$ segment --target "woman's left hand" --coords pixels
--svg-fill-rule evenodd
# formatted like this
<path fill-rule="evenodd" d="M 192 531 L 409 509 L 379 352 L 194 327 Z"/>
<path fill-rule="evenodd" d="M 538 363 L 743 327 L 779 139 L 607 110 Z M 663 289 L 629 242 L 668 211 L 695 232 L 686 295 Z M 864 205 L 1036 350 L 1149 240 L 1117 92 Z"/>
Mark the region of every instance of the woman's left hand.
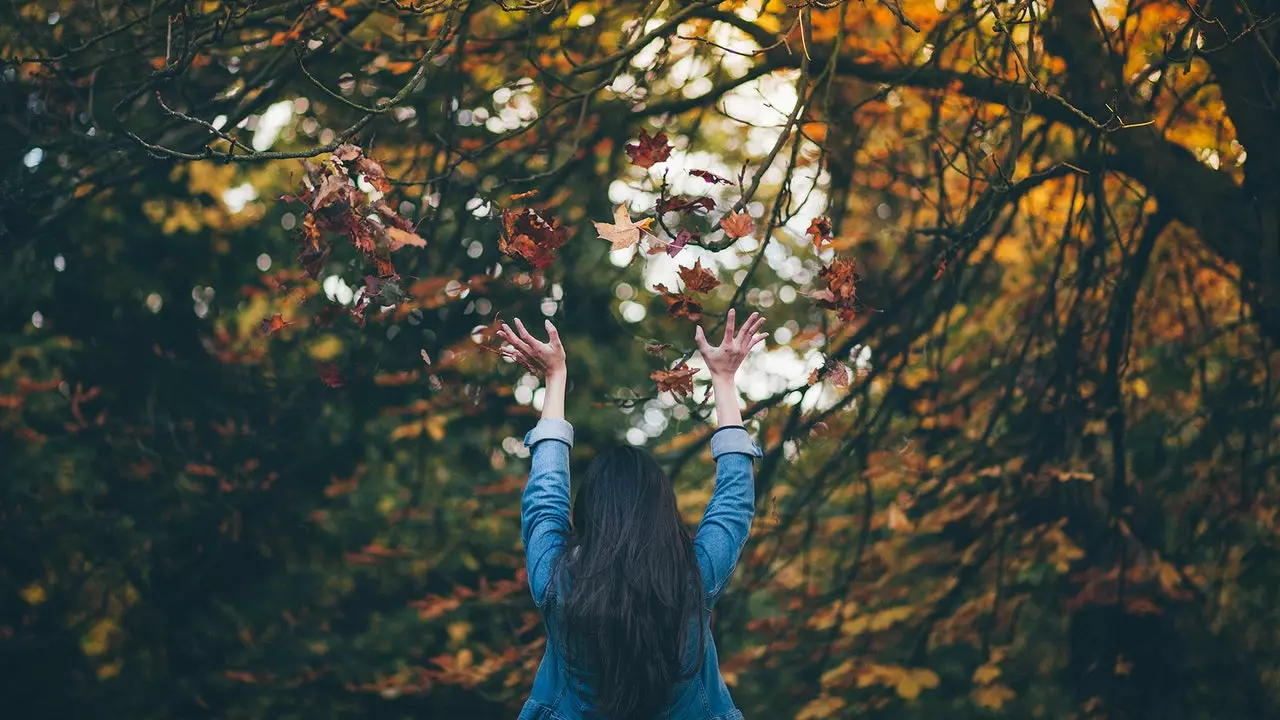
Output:
<path fill-rule="evenodd" d="M 517 317 L 514 330 L 504 322 L 497 333 L 511 345 L 501 348 L 501 353 L 535 373 L 550 378 L 566 375 L 566 356 L 557 329 L 549 320 L 544 322 L 549 335 L 549 342 L 543 342 L 535 338 L 526 329 Z"/>

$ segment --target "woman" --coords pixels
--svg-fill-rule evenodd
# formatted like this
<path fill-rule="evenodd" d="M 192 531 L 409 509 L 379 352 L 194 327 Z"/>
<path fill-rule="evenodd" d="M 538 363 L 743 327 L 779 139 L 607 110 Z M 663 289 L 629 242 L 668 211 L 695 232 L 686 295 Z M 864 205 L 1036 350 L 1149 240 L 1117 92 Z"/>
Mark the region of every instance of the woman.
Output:
<path fill-rule="evenodd" d="M 537 341 L 517 319 L 515 330 L 504 324 L 499 334 L 510 344 L 502 353 L 545 375 L 546 385 L 541 419 L 524 439 L 532 454 L 532 468 L 522 501 L 522 534 L 532 595 L 545 620 L 549 640 L 532 691 L 518 720 L 742 720 L 721 677 L 709 625 L 710 613 L 730 577 L 748 535 L 754 512 L 753 459 L 762 454 L 743 427 L 735 385 L 735 373 L 749 350 L 768 335 L 758 331 L 765 320 L 754 312 L 736 334 L 734 312 L 730 309 L 722 344 L 710 346 L 699 326 L 694 338 L 712 378 L 718 427 L 711 439 L 711 453 L 717 465 L 715 490 L 693 539 L 683 524 L 671 482 L 650 454 L 634 447 L 621 447 L 599 454 L 591 464 L 578 493 L 570 524 L 569 456 L 574 430 L 564 418 L 566 371 L 564 351 L 556 328 L 548 321 L 549 342 Z"/>

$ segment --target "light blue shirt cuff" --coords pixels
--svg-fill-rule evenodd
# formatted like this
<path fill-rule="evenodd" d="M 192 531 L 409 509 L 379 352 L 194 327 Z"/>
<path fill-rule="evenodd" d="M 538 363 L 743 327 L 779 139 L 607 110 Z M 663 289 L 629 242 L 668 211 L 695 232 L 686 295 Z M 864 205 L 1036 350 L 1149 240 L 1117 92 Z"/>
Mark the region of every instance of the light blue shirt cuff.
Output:
<path fill-rule="evenodd" d="M 723 455 L 731 453 L 743 454 L 755 458 L 763 457 L 762 450 L 751 438 L 745 429 L 738 427 L 728 427 L 714 433 L 710 441 L 712 457 L 717 460 Z"/>
<path fill-rule="evenodd" d="M 539 442 L 545 440 L 558 440 L 571 447 L 573 446 L 574 436 L 573 426 L 565 420 L 561 419 L 544 418 L 539 420 L 535 427 L 526 434 L 524 440 L 525 446 L 532 447 Z"/>

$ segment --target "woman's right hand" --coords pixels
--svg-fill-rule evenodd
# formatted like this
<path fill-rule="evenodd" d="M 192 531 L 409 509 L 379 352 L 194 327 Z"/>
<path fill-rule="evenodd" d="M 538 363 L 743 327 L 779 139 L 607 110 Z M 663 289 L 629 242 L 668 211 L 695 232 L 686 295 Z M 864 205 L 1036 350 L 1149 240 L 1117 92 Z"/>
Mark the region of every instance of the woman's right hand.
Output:
<path fill-rule="evenodd" d="M 753 312 L 745 322 L 740 330 L 735 333 L 735 311 L 730 309 L 727 315 L 723 339 L 718 346 L 712 346 L 707 342 L 702 326 L 697 326 L 695 333 L 695 342 L 712 377 L 732 380 L 750 349 L 767 337 L 768 332 L 757 332 L 766 320 L 759 313 Z"/>

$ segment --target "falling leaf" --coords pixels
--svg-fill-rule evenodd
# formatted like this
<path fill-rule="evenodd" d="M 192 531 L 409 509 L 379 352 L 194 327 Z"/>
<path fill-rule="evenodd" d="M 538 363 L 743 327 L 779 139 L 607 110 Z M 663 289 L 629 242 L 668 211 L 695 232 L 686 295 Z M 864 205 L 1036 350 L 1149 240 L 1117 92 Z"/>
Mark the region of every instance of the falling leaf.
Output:
<path fill-rule="evenodd" d="M 414 232 L 404 230 L 394 227 L 385 229 L 389 240 L 389 250 L 393 252 L 405 246 L 425 247 L 426 241 Z"/>
<path fill-rule="evenodd" d="M 627 206 L 623 204 L 618 206 L 615 211 L 614 224 L 598 222 L 593 222 L 598 232 L 600 237 L 611 242 L 611 250 L 621 250 L 632 246 L 639 242 L 642 233 L 652 222 L 652 218 L 645 218 L 638 222 L 632 222 Z"/>
<path fill-rule="evenodd" d="M 837 311 L 841 319 L 847 321 L 852 320 L 864 307 L 857 294 L 857 285 L 861 278 L 852 259 L 837 258 L 819 272 L 819 276 L 827 283 L 827 289 L 806 294 L 824 307 Z"/>
<path fill-rule="evenodd" d="M 688 318 L 696 323 L 701 317 L 702 308 L 698 300 L 684 292 L 674 293 L 661 284 L 657 284 L 654 288 L 661 293 L 668 306 L 668 315 L 674 318 L 683 316 Z"/>
<path fill-rule="evenodd" d="M 936 272 L 933 277 L 934 281 L 940 278 L 944 275 L 947 265 L 946 260 L 941 260 L 937 266 Z"/>
<path fill-rule="evenodd" d="M 427 367 L 429 367 L 433 364 L 430 357 L 425 349 L 421 349 L 420 352 L 422 358 Z"/>
<path fill-rule="evenodd" d="M 510 200 L 520 200 L 536 196 L 540 192 L 536 189 L 530 190 L 515 194 L 510 196 Z"/>
<path fill-rule="evenodd" d="M 689 172 L 690 175 L 698 177 L 711 184 L 731 184 L 731 181 L 718 175 L 705 170 L 695 169 Z"/>
<path fill-rule="evenodd" d="M 671 370 L 661 370 L 651 373 L 651 377 L 656 383 L 659 391 L 670 391 L 680 397 L 692 394 L 693 390 L 692 379 L 697 372 L 695 368 L 685 365 L 681 365 Z"/>
<path fill-rule="evenodd" d="M 329 14 L 336 19 L 342 21 L 348 20 L 348 16 L 345 10 L 339 7 L 329 7 L 328 10 Z"/>
<path fill-rule="evenodd" d="M 670 344 L 653 342 L 646 343 L 645 349 L 647 353 L 656 357 L 663 357 L 666 350 L 668 350 L 671 346 Z"/>
<path fill-rule="evenodd" d="M 526 208 L 518 211 L 504 210 L 502 214 L 503 234 L 499 242 L 500 251 L 510 256 L 523 258 L 537 269 L 545 269 L 554 261 L 555 253 L 568 239 L 568 229 L 559 225 L 556 219 L 546 220 L 533 209 Z"/>
<path fill-rule="evenodd" d="M 344 382 L 336 363 L 323 363 L 318 366 L 318 375 L 324 384 L 331 388 L 337 388 L 342 386 Z"/>
<path fill-rule="evenodd" d="M 665 134 L 661 132 L 651 138 L 645 130 L 641 129 L 637 142 L 625 145 L 624 149 L 634 165 L 644 168 L 650 168 L 656 163 L 664 161 L 669 158 L 672 149 Z"/>
<path fill-rule="evenodd" d="M 834 358 L 827 356 L 823 365 L 812 371 L 809 380 L 811 386 L 825 380 L 831 380 L 834 386 L 839 388 L 848 387 L 850 380 L 850 373 L 849 368 Z"/>
<path fill-rule="evenodd" d="M 705 293 L 713 289 L 721 284 L 715 274 L 702 266 L 700 259 L 691 267 L 682 267 L 677 271 L 684 284 L 686 292 Z"/>
<path fill-rule="evenodd" d="M 693 233 L 683 228 L 666 248 L 668 253 L 671 257 L 675 257 L 690 241 L 696 241 L 701 238 L 698 233 Z"/>
<path fill-rule="evenodd" d="M 748 214 L 734 211 L 720 220 L 720 226 L 727 236 L 733 239 L 739 239 L 749 235 L 753 232 L 754 226 L 752 219 Z"/>
<path fill-rule="evenodd" d="M 288 322 L 284 321 L 280 313 L 276 313 L 271 318 L 263 320 L 261 324 L 261 331 L 265 334 L 270 335 L 284 328 L 293 324 L 292 320 Z"/>
<path fill-rule="evenodd" d="M 832 226 L 829 217 L 814 217 L 806 231 L 806 235 L 812 236 L 812 241 L 815 251 L 819 251 L 832 240 Z"/>
<path fill-rule="evenodd" d="M 715 202 L 712 198 L 704 196 L 693 198 L 683 195 L 676 195 L 660 201 L 657 206 L 660 213 L 695 211 L 710 211 L 716 208 Z"/>

